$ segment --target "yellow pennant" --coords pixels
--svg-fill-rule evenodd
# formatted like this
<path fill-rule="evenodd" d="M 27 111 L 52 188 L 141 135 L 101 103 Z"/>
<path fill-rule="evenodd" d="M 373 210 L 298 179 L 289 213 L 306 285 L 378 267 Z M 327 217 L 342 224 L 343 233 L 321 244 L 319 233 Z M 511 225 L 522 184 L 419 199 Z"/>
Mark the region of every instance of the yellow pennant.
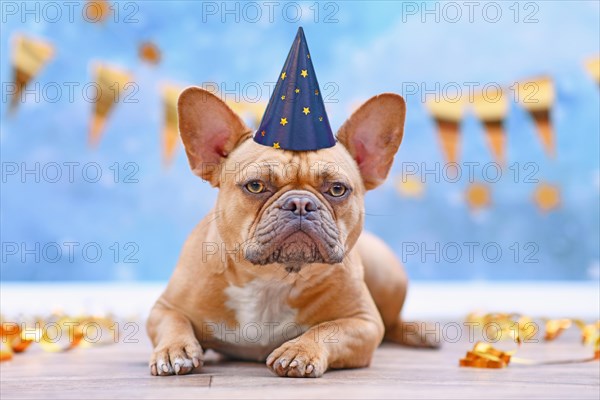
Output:
<path fill-rule="evenodd" d="M 89 143 L 93 146 L 97 145 L 99 141 L 107 121 L 109 115 L 114 106 L 119 100 L 132 82 L 132 77 L 127 73 L 121 70 L 101 64 L 98 64 L 93 67 L 97 91 L 95 97 L 92 102 L 94 103 L 93 113 L 90 126 L 89 135 Z"/>
<path fill-rule="evenodd" d="M 600 87 L 600 56 L 597 57 L 593 58 L 586 61 L 585 65 L 588 72 Z"/>
<path fill-rule="evenodd" d="M 54 48 L 51 44 L 41 40 L 26 37 L 22 35 L 17 35 L 14 39 L 14 46 L 12 63 L 13 73 L 13 82 L 16 86 L 15 91 L 12 96 L 10 107 L 11 111 L 16 110 L 18 104 L 21 100 L 23 92 L 29 82 L 34 79 L 45 65 L 50 61 L 54 54 Z"/>
<path fill-rule="evenodd" d="M 164 117 L 164 124 L 162 137 L 163 159 L 165 165 L 171 164 L 179 139 L 177 104 L 179 96 L 183 89 L 180 87 L 172 85 L 165 85 L 162 90 Z"/>
<path fill-rule="evenodd" d="M 555 100 L 555 88 L 552 80 L 546 77 L 519 82 L 517 98 L 519 102 L 529 113 L 535 122 L 538 135 L 547 155 L 553 158 L 556 154 L 555 141 L 551 118 L 551 110 Z"/>
<path fill-rule="evenodd" d="M 479 94 L 474 98 L 473 107 L 475 115 L 480 119 L 484 126 L 487 139 L 488 145 L 497 162 L 504 165 L 506 160 L 505 152 L 506 144 L 506 134 L 504 130 L 504 120 L 508 112 L 508 102 L 505 94 L 500 88 L 490 87 L 489 89 Z"/>
<path fill-rule="evenodd" d="M 444 101 L 446 100 L 434 101 L 427 101 L 426 105 L 436 123 L 443 152 L 444 152 L 447 162 L 453 163 L 458 161 L 459 154 L 459 134 L 460 124 L 463 117 L 463 105 L 461 101 L 454 102 Z"/>

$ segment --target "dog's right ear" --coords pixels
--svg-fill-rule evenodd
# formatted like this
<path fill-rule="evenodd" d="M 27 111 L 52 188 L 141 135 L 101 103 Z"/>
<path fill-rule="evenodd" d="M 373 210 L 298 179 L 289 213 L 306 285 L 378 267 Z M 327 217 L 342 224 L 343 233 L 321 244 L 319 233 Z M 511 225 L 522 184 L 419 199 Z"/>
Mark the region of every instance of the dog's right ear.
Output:
<path fill-rule="evenodd" d="M 211 93 L 198 87 L 189 87 L 182 92 L 178 101 L 178 117 L 179 129 L 185 149 L 191 168 L 194 173 L 215 186 L 219 185 L 221 165 L 224 160 L 238 144 L 252 135 L 252 131 L 246 127 L 242 120 L 221 100 Z"/>

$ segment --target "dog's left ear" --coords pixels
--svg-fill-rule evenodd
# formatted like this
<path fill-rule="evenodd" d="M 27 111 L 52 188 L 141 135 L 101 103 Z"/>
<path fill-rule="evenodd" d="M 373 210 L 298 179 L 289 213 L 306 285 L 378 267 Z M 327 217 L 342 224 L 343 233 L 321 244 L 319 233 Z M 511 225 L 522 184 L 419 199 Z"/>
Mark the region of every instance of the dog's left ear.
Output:
<path fill-rule="evenodd" d="M 338 131 L 337 138 L 350 153 L 357 163 L 366 189 L 373 189 L 383 183 L 387 176 L 391 167 L 394 156 L 397 151 L 402 140 L 403 134 L 406 108 L 404 99 L 400 95 L 385 93 L 371 98 L 358 109 L 352 115 L 342 126 Z"/>

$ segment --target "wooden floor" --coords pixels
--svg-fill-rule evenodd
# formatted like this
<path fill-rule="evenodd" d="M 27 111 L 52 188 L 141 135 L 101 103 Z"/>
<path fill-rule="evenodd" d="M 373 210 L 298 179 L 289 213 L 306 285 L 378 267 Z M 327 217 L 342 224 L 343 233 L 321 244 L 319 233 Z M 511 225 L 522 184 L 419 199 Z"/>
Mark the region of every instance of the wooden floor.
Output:
<path fill-rule="evenodd" d="M 11 361 L 0 364 L 1 385 L 0 398 L 5 399 L 121 399 L 143 398 L 152 399 L 223 398 L 272 398 L 276 399 L 297 398 L 386 398 L 535 399 L 600 399 L 600 363 L 595 362 L 561 365 L 531 366 L 512 364 L 507 369 L 493 370 L 458 368 L 458 359 L 473 346 L 465 342 L 445 344 L 441 351 L 415 350 L 385 344 L 376 352 L 371 368 L 329 372 L 321 379 L 280 378 L 271 374 L 264 365 L 226 361 L 209 361 L 202 371 L 187 376 L 151 377 L 146 364 L 151 346 L 140 332 L 138 344 L 114 344 L 103 347 L 80 349 L 64 353 L 44 353 L 37 347 L 17 356 Z M 575 337 L 561 338 L 555 342 L 524 345 L 517 355 L 542 360 L 580 358 L 589 357 L 591 349 L 580 345 Z M 501 342 L 496 346 L 503 349 L 515 348 L 511 343 Z"/>

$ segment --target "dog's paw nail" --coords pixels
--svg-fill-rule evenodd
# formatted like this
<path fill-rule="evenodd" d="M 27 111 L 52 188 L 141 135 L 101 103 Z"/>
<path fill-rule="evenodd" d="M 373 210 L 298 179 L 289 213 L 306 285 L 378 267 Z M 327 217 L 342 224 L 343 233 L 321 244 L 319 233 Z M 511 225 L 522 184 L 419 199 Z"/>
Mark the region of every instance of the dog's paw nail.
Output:
<path fill-rule="evenodd" d="M 269 356 L 266 361 L 266 365 L 269 366 L 271 366 L 275 358 L 274 356 Z"/>
<path fill-rule="evenodd" d="M 181 366 L 177 363 L 175 363 L 174 366 L 175 374 L 179 374 L 180 370 L 181 370 Z"/>
<path fill-rule="evenodd" d="M 295 360 L 291 362 L 289 366 L 290 368 L 294 368 L 298 366 L 298 361 Z"/>
<path fill-rule="evenodd" d="M 157 369 L 155 364 L 154 364 L 150 366 L 150 369 L 151 375 L 156 376 L 158 375 Z"/>
<path fill-rule="evenodd" d="M 163 364 L 162 367 L 163 372 L 167 373 L 168 371 L 169 373 L 169 368 L 167 364 Z"/>
<path fill-rule="evenodd" d="M 306 373 L 308 374 L 312 373 L 313 369 L 314 371 L 314 366 L 311 364 L 309 364 L 306 368 Z"/>
<path fill-rule="evenodd" d="M 200 360 L 198 358 L 194 357 L 192 360 L 194 368 L 198 368 L 200 365 Z"/>
<path fill-rule="evenodd" d="M 282 368 L 286 368 L 288 364 L 288 361 L 286 359 L 282 359 L 280 362 L 280 364 Z"/>

